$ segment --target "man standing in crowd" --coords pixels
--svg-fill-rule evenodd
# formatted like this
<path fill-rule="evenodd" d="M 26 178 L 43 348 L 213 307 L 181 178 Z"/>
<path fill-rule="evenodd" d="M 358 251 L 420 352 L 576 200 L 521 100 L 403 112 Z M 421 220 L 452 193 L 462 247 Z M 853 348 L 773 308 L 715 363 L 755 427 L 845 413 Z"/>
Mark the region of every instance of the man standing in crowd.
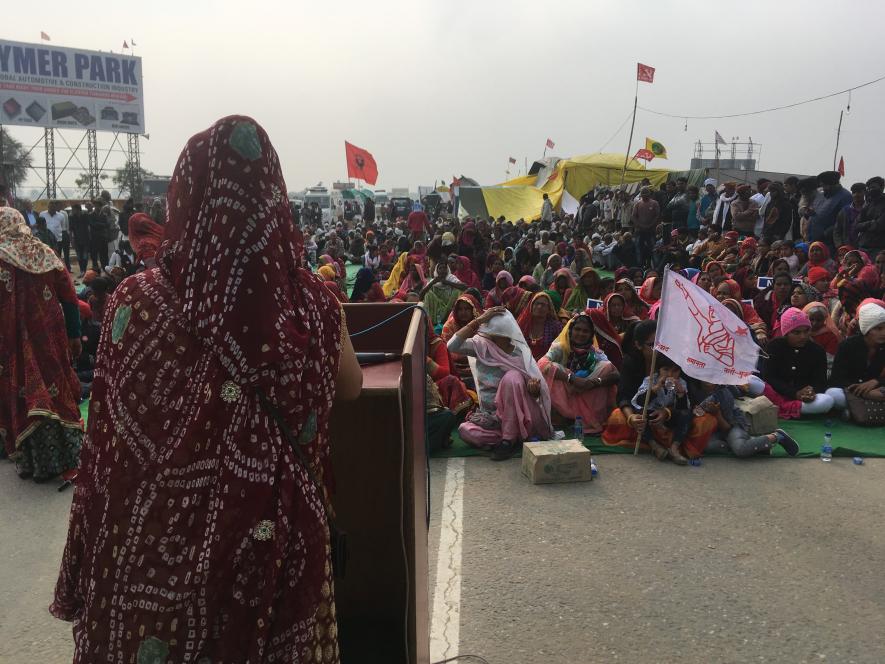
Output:
<path fill-rule="evenodd" d="M 640 201 L 633 206 L 632 220 L 636 241 L 637 260 L 641 266 L 647 265 L 651 258 L 655 241 L 655 230 L 661 218 L 661 211 L 659 203 L 653 198 L 650 187 L 643 187 L 640 191 Z"/>
<path fill-rule="evenodd" d="M 550 202 L 548 194 L 544 192 L 540 218 L 542 222 L 544 222 L 548 224 L 552 222 L 553 218 L 553 207 L 551 202 Z"/>
<path fill-rule="evenodd" d="M 868 180 L 866 184 L 866 194 L 868 202 L 860 214 L 856 228 L 859 239 L 859 245 L 872 256 L 885 249 L 885 196 L 882 191 L 885 187 L 885 179 L 877 176 Z"/>
<path fill-rule="evenodd" d="M 856 225 L 865 204 L 866 185 L 862 183 L 854 183 L 850 189 L 852 202 L 846 206 L 837 214 L 836 221 L 833 227 L 833 244 L 837 247 L 845 245 L 858 246 L 858 236 Z"/>
<path fill-rule="evenodd" d="M 724 190 L 717 200 L 711 220 L 711 225 L 721 232 L 730 230 L 732 225 L 731 221 L 731 204 L 737 197 L 735 182 L 726 182 L 724 185 Z"/>
<path fill-rule="evenodd" d="M 793 175 L 784 180 L 784 193 L 788 200 L 792 208 L 791 216 L 793 220 L 793 224 L 787 232 L 786 239 L 798 240 L 800 237 L 800 216 L 798 212 L 799 203 L 801 196 L 799 189 L 799 179 Z"/>
<path fill-rule="evenodd" d="M 700 200 L 700 218 L 707 220 L 712 217 L 712 214 L 719 196 L 717 190 L 717 180 L 713 178 L 707 178 L 704 182 L 705 195 Z"/>
<path fill-rule="evenodd" d="M 23 199 L 21 202 L 22 207 L 21 211 L 22 215 L 30 228 L 33 228 L 36 224 L 38 214 L 33 209 L 33 205 L 31 199 Z"/>
<path fill-rule="evenodd" d="M 665 225 L 663 230 L 665 235 L 669 233 L 672 226 L 672 212 L 668 205 L 675 196 L 677 192 L 675 183 L 670 181 L 661 184 L 659 190 L 655 192 L 654 197 L 657 201 L 661 211 L 662 223 Z"/>
<path fill-rule="evenodd" d="M 667 204 L 667 207 L 672 225 L 672 230 L 679 229 L 684 229 L 688 227 L 688 217 L 689 205 L 687 193 L 687 179 L 684 177 L 678 177 L 676 181 L 676 191 L 674 195 Z"/>
<path fill-rule="evenodd" d="M 101 199 L 101 205 L 99 213 L 104 219 L 107 237 L 107 253 L 109 257 L 116 250 L 116 244 L 119 232 L 118 223 L 118 212 L 114 206 L 109 191 L 103 190 L 100 195 Z"/>
<path fill-rule="evenodd" d="M 737 189 L 737 199 L 731 203 L 731 212 L 733 228 L 743 235 L 753 235 L 755 231 L 759 213 L 759 209 L 758 205 L 751 197 L 751 187 L 747 184 L 741 184 Z"/>
<path fill-rule="evenodd" d="M 786 195 L 783 185 L 779 182 L 769 183 L 767 188 L 769 201 L 765 209 L 763 226 L 761 236 L 768 245 L 777 240 L 784 240 L 792 227 L 794 220 L 794 209 L 792 203 Z"/>
<path fill-rule="evenodd" d="M 90 232 L 89 223 L 90 219 L 88 214 L 84 212 L 80 204 L 74 204 L 72 207 L 72 212 L 69 219 L 70 230 L 73 237 L 74 247 L 78 262 L 80 271 L 80 278 L 84 275 L 88 265 L 90 249 Z"/>
<path fill-rule="evenodd" d="M 411 236 L 412 241 L 423 241 L 425 237 L 425 232 L 429 233 L 433 232 L 429 219 L 423 209 L 414 209 L 409 213 L 407 223 Z"/>
<path fill-rule="evenodd" d="M 108 250 L 108 243 L 110 234 L 110 230 L 106 221 L 106 217 L 100 212 L 104 204 L 100 199 L 91 204 L 87 203 L 89 235 L 91 244 L 90 251 L 93 269 L 100 273 L 108 264 L 109 253 Z"/>
<path fill-rule="evenodd" d="M 70 241 L 67 216 L 60 208 L 58 201 L 53 200 L 49 202 L 48 210 L 41 213 L 41 217 L 46 221 L 46 227 L 53 235 L 55 239 L 55 245 L 54 250 L 62 259 L 68 271 L 71 271 L 69 253 Z"/>
<path fill-rule="evenodd" d="M 758 207 L 759 211 L 754 232 L 757 237 L 762 235 L 765 215 L 767 205 L 770 199 L 768 195 L 768 188 L 771 181 L 766 178 L 759 178 L 757 182 L 756 192 L 751 197 Z"/>
<path fill-rule="evenodd" d="M 830 248 L 831 252 L 835 255 L 835 247 L 832 240 L 832 230 L 838 213 L 851 202 L 851 195 L 840 183 L 840 174 L 835 171 L 826 171 L 817 176 L 823 192 L 824 204 L 818 209 L 812 209 L 809 226 L 809 242 L 820 241 L 825 242 Z"/>

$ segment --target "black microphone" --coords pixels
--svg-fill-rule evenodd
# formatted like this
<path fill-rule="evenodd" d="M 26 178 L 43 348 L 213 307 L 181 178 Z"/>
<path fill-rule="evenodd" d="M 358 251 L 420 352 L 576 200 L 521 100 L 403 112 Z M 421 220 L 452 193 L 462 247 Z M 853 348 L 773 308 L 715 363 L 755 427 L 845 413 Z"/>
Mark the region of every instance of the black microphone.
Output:
<path fill-rule="evenodd" d="M 396 360 L 400 358 L 401 354 L 389 352 L 357 352 L 355 354 L 360 365 L 373 364 Z"/>

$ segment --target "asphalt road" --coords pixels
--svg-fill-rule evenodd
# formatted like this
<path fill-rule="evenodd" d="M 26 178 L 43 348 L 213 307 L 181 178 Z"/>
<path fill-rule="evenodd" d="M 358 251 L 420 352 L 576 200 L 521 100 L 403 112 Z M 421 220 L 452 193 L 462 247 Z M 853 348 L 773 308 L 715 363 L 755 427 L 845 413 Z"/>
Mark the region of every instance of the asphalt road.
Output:
<path fill-rule="evenodd" d="M 480 457 L 452 462 L 463 464 L 463 512 L 458 523 L 460 547 L 458 625 L 457 653 L 483 655 L 490 663 L 661 662 L 882 662 L 885 652 L 885 461 L 873 460 L 858 468 L 845 458 L 826 465 L 817 460 L 709 459 L 699 468 L 680 468 L 649 457 L 600 456 L 601 478 L 591 483 L 533 486 L 520 476 L 518 460 L 497 464 Z M 66 531 L 70 493 L 16 479 L 11 464 L 0 462 L 0 663 L 70 663 L 70 627 L 47 614 Z M 447 460 L 432 461 L 431 589 L 435 588 L 440 532 L 450 532 L 455 515 L 443 513 Z"/>

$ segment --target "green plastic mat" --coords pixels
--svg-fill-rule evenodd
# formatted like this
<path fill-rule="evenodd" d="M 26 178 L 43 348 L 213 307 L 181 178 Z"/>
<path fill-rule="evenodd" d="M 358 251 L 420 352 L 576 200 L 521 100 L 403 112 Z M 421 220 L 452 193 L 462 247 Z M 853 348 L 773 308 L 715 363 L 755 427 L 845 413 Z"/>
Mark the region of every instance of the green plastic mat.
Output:
<path fill-rule="evenodd" d="M 885 457 L 885 431 L 881 428 L 866 428 L 833 419 L 828 430 L 825 418 L 811 418 L 803 420 L 780 420 L 779 425 L 799 443 L 800 451 L 799 456 L 807 458 L 819 457 L 825 431 L 829 430 L 832 434 L 833 456 L 851 457 L 856 456 L 872 458 Z M 488 454 L 470 447 L 459 438 L 456 432 L 453 436 L 453 444 L 450 448 L 435 452 L 431 456 L 436 458 L 482 456 Z M 632 454 L 632 449 L 605 446 L 599 437 L 587 437 L 584 441 L 585 446 L 595 454 Z M 782 447 L 776 446 L 771 453 L 771 457 L 788 457 Z M 570 434 L 569 428 L 565 427 L 566 435 Z"/>

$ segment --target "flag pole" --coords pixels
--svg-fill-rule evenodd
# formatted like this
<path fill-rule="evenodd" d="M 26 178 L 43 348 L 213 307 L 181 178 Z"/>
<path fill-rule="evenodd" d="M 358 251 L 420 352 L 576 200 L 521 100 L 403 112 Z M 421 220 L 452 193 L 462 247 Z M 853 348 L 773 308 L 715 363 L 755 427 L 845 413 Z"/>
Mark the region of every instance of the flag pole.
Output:
<path fill-rule="evenodd" d="M 836 143 L 834 154 L 833 165 L 833 170 L 836 171 L 837 169 L 837 161 L 841 130 L 842 121 L 843 119 L 844 109 L 840 112 L 840 116 L 837 130 Z"/>
<path fill-rule="evenodd" d="M 718 132 L 714 132 L 715 163 L 716 171 L 716 187 L 718 192 L 718 187 L 721 182 L 720 167 L 720 151 L 718 137 Z"/>
<path fill-rule="evenodd" d="M 625 156 L 625 160 L 620 183 L 620 188 L 623 189 L 624 181 L 628 163 L 630 158 L 630 153 L 632 145 L 632 140 L 634 132 L 636 114 L 638 102 L 638 88 L 639 78 L 637 73 L 634 101 L 634 104 L 632 116 L 631 128 L 629 136 L 627 150 Z"/>
<path fill-rule="evenodd" d="M 649 378 L 649 384 L 646 393 L 642 412 L 641 416 L 645 419 L 647 416 L 648 407 L 652 390 L 652 381 L 655 370 L 658 353 L 657 348 L 657 340 L 661 325 L 660 326 L 664 313 L 663 307 L 660 307 L 657 322 L 654 341 L 655 345 L 650 365 Z M 664 302 L 667 280 L 666 276 L 671 264 L 667 264 L 662 271 L 663 276 L 662 293 L 659 301 Z M 642 432 L 637 432 L 633 455 L 638 455 L 639 447 L 642 436 Z M 644 426 L 648 427 L 648 421 Z"/>
<path fill-rule="evenodd" d="M 654 348 L 650 367 L 649 380 L 649 385 L 645 395 L 644 405 L 642 412 L 642 417 L 645 418 L 647 413 L 650 397 L 652 390 L 652 380 L 655 370 L 655 368 L 658 351 Z M 644 432 L 637 432 L 633 455 L 638 455 L 639 446 L 643 433 Z M 646 427 L 649 425 L 646 421 Z"/>

